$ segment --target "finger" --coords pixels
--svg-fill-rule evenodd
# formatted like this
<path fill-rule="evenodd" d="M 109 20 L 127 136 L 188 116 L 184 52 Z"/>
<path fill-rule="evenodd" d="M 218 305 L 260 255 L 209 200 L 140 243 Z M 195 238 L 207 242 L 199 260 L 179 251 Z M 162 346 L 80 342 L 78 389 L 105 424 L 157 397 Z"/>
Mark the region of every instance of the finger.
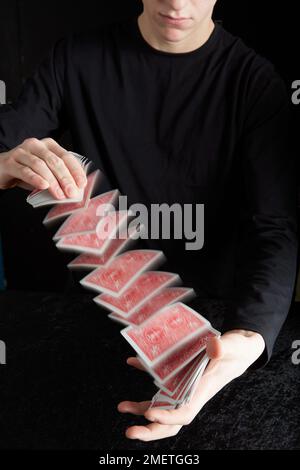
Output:
<path fill-rule="evenodd" d="M 147 372 L 146 368 L 145 368 L 137 357 L 128 357 L 126 361 L 128 365 L 132 366 L 140 370 Z"/>
<path fill-rule="evenodd" d="M 213 337 L 209 339 L 206 346 L 206 350 L 207 354 L 210 359 L 218 360 L 222 358 L 226 355 L 232 355 L 236 356 L 237 352 L 240 347 L 241 342 L 246 340 L 241 336 L 229 332 L 219 337 Z"/>
<path fill-rule="evenodd" d="M 221 338 L 217 337 L 213 337 L 208 340 L 206 347 L 206 350 L 207 354 L 210 359 L 219 359 L 223 356 L 224 352 L 223 342 L 222 342 Z"/>
<path fill-rule="evenodd" d="M 144 415 L 145 411 L 149 408 L 151 402 L 149 401 L 136 402 L 130 401 L 123 401 L 118 404 L 118 411 L 122 412 L 123 413 L 130 413 L 136 415 Z"/>
<path fill-rule="evenodd" d="M 63 160 L 57 155 L 48 148 L 44 141 L 40 141 L 37 139 L 29 139 L 23 144 L 24 148 L 28 150 L 35 155 L 44 160 L 46 164 L 51 171 L 58 182 L 61 188 L 64 192 L 67 197 L 74 197 L 78 196 L 78 189 L 74 180 Z"/>
<path fill-rule="evenodd" d="M 28 184 L 21 181 L 18 184 L 17 182 L 17 186 L 21 188 L 29 191 L 33 191 L 35 188 L 31 185 Z"/>
<path fill-rule="evenodd" d="M 79 188 L 82 188 L 86 186 L 87 182 L 87 180 L 85 172 L 83 168 L 79 162 L 72 153 L 68 152 L 62 158 L 65 164 L 73 178 Z"/>
<path fill-rule="evenodd" d="M 20 147 L 16 153 L 15 161 L 25 166 L 29 167 L 32 171 L 40 176 L 49 183 L 48 188 L 49 192 L 54 196 L 60 199 L 65 197 L 59 185 L 57 180 L 46 164 L 44 160 L 35 155 L 28 151 L 23 150 Z"/>
<path fill-rule="evenodd" d="M 178 425 L 163 425 L 156 423 L 151 423 L 146 426 L 132 426 L 127 429 L 125 434 L 127 438 L 132 439 L 138 439 L 142 441 L 151 441 L 170 437 L 174 436 L 178 433 L 182 426 Z"/>
<path fill-rule="evenodd" d="M 54 139 L 48 137 L 46 138 L 41 139 L 41 142 L 44 144 L 57 155 L 61 158 L 62 158 L 64 154 L 68 152 L 69 151 L 57 143 Z"/>
<path fill-rule="evenodd" d="M 69 171 L 73 178 L 79 188 L 83 188 L 86 185 L 87 181 L 86 175 L 84 170 L 79 162 L 72 153 L 68 151 L 62 147 L 54 140 L 50 138 L 43 139 L 43 141 L 51 151 L 60 157 L 64 162 Z"/>
<path fill-rule="evenodd" d="M 166 410 L 155 408 L 150 408 L 146 410 L 144 414 L 145 418 L 152 422 L 156 422 L 163 425 L 187 425 L 192 421 L 199 410 L 189 404 L 187 404 L 177 409 Z"/>
<path fill-rule="evenodd" d="M 29 186 L 40 190 L 44 190 L 49 187 L 49 183 L 40 176 L 33 171 L 28 167 L 21 164 L 15 161 L 14 160 L 13 168 L 8 168 L 10 175 L 16 179 L 28 184 Z"/>

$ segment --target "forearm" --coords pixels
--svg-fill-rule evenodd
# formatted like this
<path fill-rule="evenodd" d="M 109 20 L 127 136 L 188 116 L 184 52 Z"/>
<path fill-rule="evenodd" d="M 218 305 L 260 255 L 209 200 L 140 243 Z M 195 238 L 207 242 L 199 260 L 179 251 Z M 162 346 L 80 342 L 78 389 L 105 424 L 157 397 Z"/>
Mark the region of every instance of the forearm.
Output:
<path fill-rule="evenodd" d="M 295 283 L 298 247 L 296 218 L 292 216 L 277 218 L 273 217 L 255 218 L 244 227 L 245 232 L 239 247 L 239 262 L 236 273 L 236 282 L 232 292 L 230 310 L 222 328 L 224 332 L 234 329 L 243 329 L 257 332 L 264 338 L 266 349 L 257 366 L 263 365 L 270 359 L 274 343 L 290 308 Z"/>

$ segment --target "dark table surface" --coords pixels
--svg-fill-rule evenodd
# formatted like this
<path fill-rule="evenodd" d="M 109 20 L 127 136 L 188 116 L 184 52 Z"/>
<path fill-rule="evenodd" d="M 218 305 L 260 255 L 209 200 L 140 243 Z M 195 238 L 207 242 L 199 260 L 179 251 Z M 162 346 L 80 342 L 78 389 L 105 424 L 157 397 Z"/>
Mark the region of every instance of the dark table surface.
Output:
<path fill-rule="evenodd" d="M 177 436 L 149 443 L 127 440 L 123 434 L 129 425 L 144 422 L 144 418 L 120 414 L 116 407 L 120 401 L 129 399 L 136 400 L 150 399 L 156 390 L 149 376 L 128 366 L 125 361 L 133 351 L 120 334 L 121 325 L 111 321 L 101 309 L 92 301 L 93 295 L 80 293 L 64 294 L 17 292 L 9 291 L 0 294 L 0 340 L 5 341 L 7 349 L 7 365 L 0 365 L 0 449 L 50 449 L 145 450 L 258 449 L 300 449 L 300 367 L 292 364 L 292 342 L 300 337 L 300 305 L 295 303 L 277 342 L 272 360 L 264 369 L 247 373 L 227 386 L 206 405 L 191 424 L 181 429 Z M 208 317 L 216 327 L 226 307 L 219 301 L 204 299 L 200 305 L 201 313 Z"/>

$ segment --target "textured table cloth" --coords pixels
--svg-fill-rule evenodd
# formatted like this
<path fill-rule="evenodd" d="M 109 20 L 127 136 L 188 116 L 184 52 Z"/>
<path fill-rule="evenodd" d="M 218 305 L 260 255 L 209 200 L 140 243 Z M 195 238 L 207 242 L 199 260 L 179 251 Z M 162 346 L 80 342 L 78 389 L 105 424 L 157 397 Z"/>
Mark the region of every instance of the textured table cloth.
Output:
<path fill-rule="evenodd" d="M 300 367 L 292 364 L 292 341 L 300 338 L 300 319 L 299 304 L 295 304 L 277 342 L 272 360 L 264 369 L 247 373 L 227 386 L 208 403 L 189 426 L 183 427 L 177 436 L 149 443 L 125 439 L 124 432 L 130 424 L 146 422 L 144 418 L 117 412 L 117 404 L 123 400 L 141 400 L 150 399 L 156 389 L 149 376 L 128 366 L 124 360 L 134 352 L 120 334 L 121 326 L 107 318 L 107 313 L 92 302 L 93 295 L 88 293 L 51 294 L 53 293 L 10 292 L 0 293 L 0 339 L 5 341 L 7 349 L 7 365 L 0 365 L 0 449 L 37 449 L 162 450 L 176 451 L 181 450 L 222 449 L 300 449 Z M 226 307 L 222 302 L 203 298 L 197 305 L 198 310 L 218 328 Z"/>

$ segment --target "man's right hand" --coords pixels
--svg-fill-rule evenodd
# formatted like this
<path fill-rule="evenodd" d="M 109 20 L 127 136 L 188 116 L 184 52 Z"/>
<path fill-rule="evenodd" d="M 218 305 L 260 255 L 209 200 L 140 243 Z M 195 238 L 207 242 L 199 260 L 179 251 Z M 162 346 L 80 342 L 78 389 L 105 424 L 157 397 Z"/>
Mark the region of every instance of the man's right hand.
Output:
<path fill-rule="evenodd" d="M 66 197 L 76 197 L 78 194 L 78 189 L 84 187 L 87 181 L 85 173 L 80 164 L 74 156 L 51 138 L 47 138 L 40 140 L 33 138 L 28 138 L 23 143 L 11 150 L 0 154 L 0 189 L 4 189 L 15 186 L 19 186 L 30 190 L 37 189 L 41 190 L 48 189 L 51 194 L 58 199 L 62 199 Z"/>

